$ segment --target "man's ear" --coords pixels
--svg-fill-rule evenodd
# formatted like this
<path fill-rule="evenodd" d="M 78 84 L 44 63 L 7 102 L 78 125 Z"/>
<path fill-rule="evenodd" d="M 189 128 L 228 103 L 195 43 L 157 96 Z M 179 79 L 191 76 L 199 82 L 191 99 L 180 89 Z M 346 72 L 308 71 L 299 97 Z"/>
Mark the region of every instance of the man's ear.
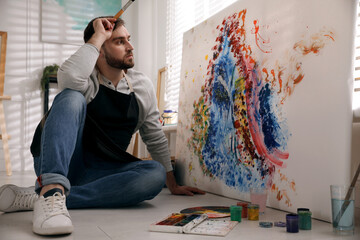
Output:
<path fill-rule="evenodd" d="M 104 57 L 104 54 L 105 56 L 104 50 L 102 46 L 99 51 L 99 57 Z"/>
<path fill-rule="evenodd" d="M 96 65 L 97 67 L 101 66 L 105 63 L 106 63 L 105 55 L 105 51 L 103 47 L 103 45 L 100 49 L 99 54 L 99 56 L 97 60 Z"/>

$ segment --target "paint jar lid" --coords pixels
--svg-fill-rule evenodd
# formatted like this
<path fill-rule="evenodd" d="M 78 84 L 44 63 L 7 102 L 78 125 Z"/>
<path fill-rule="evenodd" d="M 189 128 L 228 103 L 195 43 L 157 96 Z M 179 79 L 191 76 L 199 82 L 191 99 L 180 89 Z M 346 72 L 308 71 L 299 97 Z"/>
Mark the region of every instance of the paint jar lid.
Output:
<path fill-rule="evenodd" d="M 171 110 L 165 110 L 162 112 L 167 113 L 175 113 L 177 111 Z"/>
<path fill-rule="evenodd" d="M 242 206 L 232 205 L 230 207 L 230 211 L 233 210 L 242 210 Z"/>
<path fill-rule="evenodd" d="M 257 204 L 249 204 L 248 207 L 248 209 L 259 209 L 259 205 Z"/>
<path fill-rule="evenodd" d="M 310 209 L 308 208 L 297 208 L 297 212 L 302 211 L 310 211 Z"/>
<path fill-rule="evenodd" d="M 286 227 L 286 223 L 281 221 L 276 221 L 278 222 L 274 222 L 274 226 L 279 227 Z"/>
<path fill-rule="evenodd" d="M 237 202 L 237 206 L 242 206 L 243 208 L 247 208 L 247 207 L 249 204 L 245 202 Z"/>
<path fill-rule="evenodd" d="M 259 222 L 259 226 L 263 228 L 272 228 L 273 227 L 273 223 L 271 222 Z"/>
<path fill-rule="evenodd" d="M 298 219 L 298 214 L 287 214 L 286 217 L 286 219 L 295 219 L 293 220 Z"/>

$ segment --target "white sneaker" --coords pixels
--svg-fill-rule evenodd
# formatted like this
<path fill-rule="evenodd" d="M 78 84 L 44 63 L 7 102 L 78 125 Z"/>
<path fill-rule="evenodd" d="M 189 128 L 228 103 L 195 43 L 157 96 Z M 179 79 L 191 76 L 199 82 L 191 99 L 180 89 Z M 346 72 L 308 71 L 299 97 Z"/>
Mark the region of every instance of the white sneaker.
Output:
<path fill-rule="evenodd" d="M 66 200 L 65 196 L 57 192 L 52 196 L 45 198 L 42 196 L 36 201 L 34 205 L 33 226 L 33 232 L 34 232 L 40 235 L 52 235 L 69 234 L 73 232 L 73 227 L 71 219 L 65 204 Z"/>
<path fill-rule="evenodd" d="M 0 187 L 0 211 L 7 212 L 25 211 L 29 210 L 33 210 L 35 200 L 39 197 L 38 196 L 35 192 L 34 187 L 26 187 L 28 188 L 20 187 L 11 184 L 7 184 Z"/>

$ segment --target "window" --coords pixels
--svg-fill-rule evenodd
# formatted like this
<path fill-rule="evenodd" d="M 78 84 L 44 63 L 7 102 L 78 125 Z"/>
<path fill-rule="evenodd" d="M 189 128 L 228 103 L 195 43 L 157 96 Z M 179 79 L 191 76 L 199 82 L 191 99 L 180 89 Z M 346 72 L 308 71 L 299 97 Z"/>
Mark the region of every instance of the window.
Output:
<path fill-rule="evenodd" d="M 182 54 L 182 47 L 183 33 L 226 7 L 232 3 L 233 3 L 237 0 L 199 0 L 195 1 L 191 0 L 169 0 L 167 4 L 167 17 L 166 61 L 167 69 L 165 77 L 166 81 L 165 92 L 165 109 L 174 110 L 178 111 L 178 104 L 180 85 L 180 77 Z"/>

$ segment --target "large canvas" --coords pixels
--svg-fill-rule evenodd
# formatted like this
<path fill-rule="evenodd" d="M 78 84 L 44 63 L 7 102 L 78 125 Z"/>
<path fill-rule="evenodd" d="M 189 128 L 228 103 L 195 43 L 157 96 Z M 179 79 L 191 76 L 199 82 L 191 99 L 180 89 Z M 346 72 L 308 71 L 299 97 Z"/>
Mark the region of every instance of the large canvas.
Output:
<path fill-rule="evenodd" d="M 177 161 L 176 169 L 179 179 L 185 184 L 196 186 L 207 191 L 241 200 L 250 201 L 249 188 L 254 187 L 268 188 L 268 206 L 292 212 L 301 207 L 310 208 L 315 218 L 331 221 L 330 184 L 350 183 L 350 154 L 352 110 L 351 106 L 353 62 L 353 44 L 357 1 L 329 0 L 257 0 L 247 1 L 243 0 L 235 3 L 184 34 L 176 157 Z"/>

